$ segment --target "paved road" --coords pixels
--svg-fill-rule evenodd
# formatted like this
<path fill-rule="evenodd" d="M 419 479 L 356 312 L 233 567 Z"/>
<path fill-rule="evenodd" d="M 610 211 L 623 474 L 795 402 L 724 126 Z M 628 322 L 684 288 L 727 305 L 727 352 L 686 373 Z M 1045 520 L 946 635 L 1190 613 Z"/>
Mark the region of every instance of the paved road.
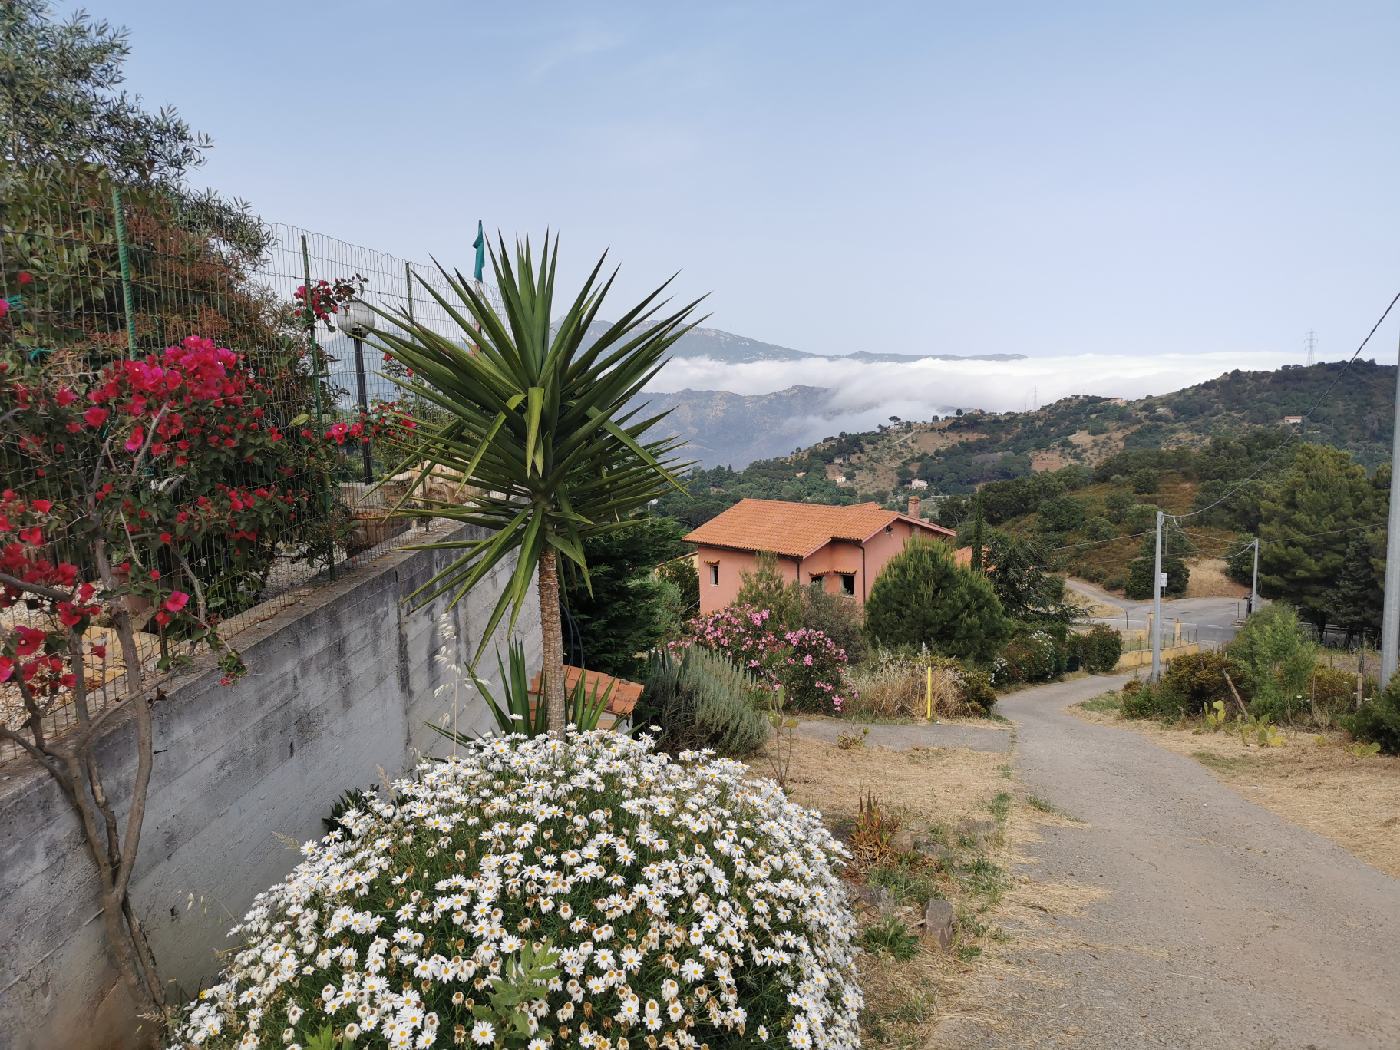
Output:
<path fill-rule="evenodd" d="M 1188 598 L 1184 599 L 1163 599 L 1164 638 L 1170 639 L 1175 623 L 1179 621 L 1188 637 L 1194 632 L 1194 640 L 1209 646 L 1223 644 L 1233 639 L 1237 631 L 1235 622 L 1245 614 L 1245 600 L 1232 598 Z M 1083 580 L 1069 579 L 1067 585 L 1069 589 L 1100 604 L 1115 607 L 1121 611 L 1117 616 L 1095 618 L 1100 622 L 1121 628 L 1141 630 L 1146 628 L 1153 604 L 1151 600 L 1132 600 L 1113 595 Z"/>
<path fill-rule="evenodd" d="M 966 1047 L 1192 1048 L 1196 1050 L 1344 1050 L 1400 1047 L 1400 882 L 1371 868 L 1333 844 L 1242 799 L 1188 757 L 1165 751 L 1131 730 L 1090 724 L 1064 708 L 1103 690 L 1121 679 L 1083 679 L 1031 689 L 1006 697 L 998 710 L 1020 725 L 1014 763 L 1027 787 L 1085 824 L 1045 828 L 1043 840 L 1028 847 L 1030 875 L 1050 883 L 1083 883 L 1107 892 L 1076 916 L 1055 916 L 1049 921 L 1063 943 L 1053 950 L 1030 949 L 1012 975 L 981 977 L 991 1010 L 1006 1023 L 1001 1029 L 965 1022 L 940 1034 L 940 1045 Z"/>

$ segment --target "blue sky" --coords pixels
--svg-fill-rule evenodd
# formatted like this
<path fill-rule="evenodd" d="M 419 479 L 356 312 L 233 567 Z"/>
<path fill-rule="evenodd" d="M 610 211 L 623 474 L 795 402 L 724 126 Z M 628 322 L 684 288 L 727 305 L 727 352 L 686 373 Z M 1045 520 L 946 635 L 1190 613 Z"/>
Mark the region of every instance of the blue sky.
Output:
<path fill-rule="evenodd" d="M 197 180 L 248 199 L 262 215 L 418 259 L 433 253 L 468 264 L 477 217 L 508 236 L 559 228 L 571 281 L 606 246 L 623 266 L 620 293 L 631 298 L 679 268 L 681 293 L 711 292 L 712 326 L 815 352 L 873 351 L 1032 354 L 1301 353 L 1307 329 L 1316 329 L 1320 357 L 1348 355 L 1400 283 L 1399 3 L 636 3 L 192 3 L 169 0 L 102 0 L 87 10 L 131 28 L 128 86 L 152 103 L 172 103 L 217 143 Z M 1396 324 L 1367 356 L 1393 357 Z"/>

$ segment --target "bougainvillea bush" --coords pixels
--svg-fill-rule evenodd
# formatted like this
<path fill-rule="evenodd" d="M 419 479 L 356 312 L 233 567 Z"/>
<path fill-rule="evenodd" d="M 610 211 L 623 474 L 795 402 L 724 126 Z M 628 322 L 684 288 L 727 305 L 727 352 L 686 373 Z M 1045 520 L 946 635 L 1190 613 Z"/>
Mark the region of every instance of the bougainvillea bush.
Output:
<path fill-rule="evenodd" d="M 671 759 L 644 739 L 570 729 L 563 736 L 492 738 L 392 785 L 392 794 L 342 814 L 343 829 L 303 848 L 304 860 L 284 882 L 261 894 L 234 934 L 245 939 L 225 973 L 190 1007 L 176 1033 L 176 1047 L 521 1047 L 653 1048 L 658 1047 L 857 1047 L 861 996 L 854 979 L 853 921 L 836 868 L 845 854 L 814 812 L 792 805 L 772 781 L 749 779 L 745 766 L 693 751 Z"/>
<path fill-rule="evenodd" d="M 672 646 L 676 651 L 695 644 L 722 654 L 772 688 L 783 687 L 787 705 L 797 710 L 839 713 L 849 697 L 843 686 L 843 670 L 848 663 L 847 653 L 823 631 L 810 628 L 787 630 L 776 624 L 770 610 L 737 603 L 687 622 L 683 638 Z"/>

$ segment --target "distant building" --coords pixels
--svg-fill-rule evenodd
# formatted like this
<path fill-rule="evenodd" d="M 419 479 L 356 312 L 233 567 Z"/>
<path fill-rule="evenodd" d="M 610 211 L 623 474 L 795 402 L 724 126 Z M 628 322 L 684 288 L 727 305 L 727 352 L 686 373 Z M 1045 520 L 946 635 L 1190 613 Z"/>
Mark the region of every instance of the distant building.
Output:
<path fill-rule="evenodd" d="M 705 615 L 731 604 L 738 595 L 743 575 L 757 569 L 762 552 L 774 555 L 784 579 L 822 588 L 828 593 L 849 595 L 863 605 L 871 584 L 887 564 L 916 534 L 948 541 L 957 535 L 951 530 L 920 518 L 920 498 L 911 496 L 908 514 L 885 509 L 874 503 L 846 506 L 745 499 L 684 537 L 697 545 L 696 560 L 700 586 L 700 612 Z"/>
<path fill-rule="evenodd" d="M 1304 421 L 1304 417 L 1300 415 L 1290 415 L 1282 417 L 1282 424 L 1288 426 L 1301 426 Z"/>
<path fill-rule="evenodd" d="M 834 481 L 836 485 L 841 486 L 848 484 L 848 477 L 843 473 L 835 475 Z"/>
<path fill-rule="evenodd" d="M 928 481 L 924 479 L 914 478 L 908 484 L 908 488 L 916 490 L 926 490 L 928 487 Z"/>

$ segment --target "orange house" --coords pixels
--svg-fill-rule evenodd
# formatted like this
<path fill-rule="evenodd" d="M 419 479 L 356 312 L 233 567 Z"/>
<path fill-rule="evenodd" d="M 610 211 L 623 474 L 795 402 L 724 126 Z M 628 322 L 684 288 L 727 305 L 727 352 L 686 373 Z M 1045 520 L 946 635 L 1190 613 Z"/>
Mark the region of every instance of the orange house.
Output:
<path fill-rule="evenodd" d="M 732 603 L 740 590 L 743 575 L 757 570 L 761 553 L 775 556 L 784 579 L 818 587 L 830 593 L 849 595 L 863 605 L 873 582 L 888 562 L 916 535 L 948 540 L 956 533 L 919 517 L 919 498 L 911 497 L 908 514 L 885 509 L 874 503 L 843 506 L 745 499 L 688 534 L 685 539 L 697 545 L 696 562 L 700 587 L 700 614 L 708 614 Z"/>

